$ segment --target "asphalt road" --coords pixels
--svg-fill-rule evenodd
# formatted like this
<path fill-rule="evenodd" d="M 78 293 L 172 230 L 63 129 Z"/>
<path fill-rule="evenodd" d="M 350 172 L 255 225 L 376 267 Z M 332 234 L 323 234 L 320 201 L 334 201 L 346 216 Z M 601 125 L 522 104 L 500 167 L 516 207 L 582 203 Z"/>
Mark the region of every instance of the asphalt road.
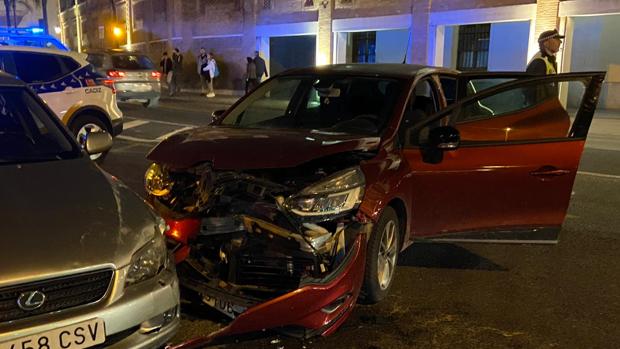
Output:
<path fill-rule="evenodd" d="M 233 348 L 421 348 L 616 348 L 620 339 L 620 198 L 620 116 L 602 115 L 594 121 L 575 185 L 572 201 L 559 244 L 555 246 L 447 244 L 415 244 L 401 255 L 393 289 L 387 300 L 374 306 L 357 306 L 348 322 L 333 336 L 302 342 L 269 333 L 262 334 L 260 338 L 222 346 Z M 144 158 L 149 149 L 167 135 L 179 129 L 208 123 L 212 111 L 226 107 L 232 100 L 183 98 L 175 100 L 164 100 L 159 108 L 148 110 L 138 105 L 121 105 L 126 117 L 126 130 L 116 142 L 103 167 L 143 195 L 142 178 L 148 163 Z M 211 332 L 223 326 L 225 320 L 212 310 L 185 307 L 182 327 L 174 339 L 175 343 Z"/>

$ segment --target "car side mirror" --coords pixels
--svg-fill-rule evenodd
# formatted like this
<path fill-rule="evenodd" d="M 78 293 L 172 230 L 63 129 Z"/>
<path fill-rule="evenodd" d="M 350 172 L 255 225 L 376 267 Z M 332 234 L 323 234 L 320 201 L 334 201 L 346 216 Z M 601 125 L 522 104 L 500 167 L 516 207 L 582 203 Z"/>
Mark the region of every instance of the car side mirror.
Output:
<path fill-rule="evenodd" d="M 440 126 L 427 131 L 427 136 L 423 138 L 425 139 L 421 146 L 423 161 L 432 164 L 437 164 L 443 162 L 443 155 L 445 151 L 452 151 L 457 149 L 460 145 L 460 133 L 456 128 L 449 126 Z"/>
<path fill-rule="evenodd" d="M 211 116 L 211 120 L 210 124 L 212 125 L 218 123 L 221 119 L 222 121 L 223 116 L 226 111 L 227 110 L 217 110 L 213 112 Z"/>
<path fill-rule="evenodd" d="M 451 126 L 443 126 L 432 129 L 429 134 L 429 146 L 438 149 L 445 151 L 449 151 L 456 150 L 460 145 L 460 135 L 459 131 L 455 128 Z"/>
<path fill-rule="evenodd" d="M 112 148 L 113 142 L 112 138 L 110 134 L 106 132 L 91 132 L 86 135 L 85 149 L 88 154 L 92 155 L 106 152 Z"/>

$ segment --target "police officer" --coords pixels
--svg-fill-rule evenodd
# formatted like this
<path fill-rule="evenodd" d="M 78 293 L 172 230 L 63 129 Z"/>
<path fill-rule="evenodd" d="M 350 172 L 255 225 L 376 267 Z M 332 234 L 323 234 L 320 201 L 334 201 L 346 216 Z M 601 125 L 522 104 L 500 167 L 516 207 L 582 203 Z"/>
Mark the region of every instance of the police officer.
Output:
<path fill-rule="evenodd" d="M 558 31 L 555 29 L 546 31 L 540 34 L 538 41 L 541 50 L 532 58 L 527 67 L 526 72 L 529 73 L 539 75 L 548 75 L 557 74 L 557 68 L 556 55 L 559 50 L 562 43 L 563 35 L 560 35 Z"/>

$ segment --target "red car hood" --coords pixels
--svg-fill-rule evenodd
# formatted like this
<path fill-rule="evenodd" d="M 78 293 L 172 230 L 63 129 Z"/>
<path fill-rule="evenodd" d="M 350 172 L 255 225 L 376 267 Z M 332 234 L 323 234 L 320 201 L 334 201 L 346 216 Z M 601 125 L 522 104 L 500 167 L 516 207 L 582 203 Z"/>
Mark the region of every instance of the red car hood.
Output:
<path fill-rule="evenodd" d="M 174 135 L 161 142 L 147 155 L 147 159 L 179 169 L 189 168 L 203 162 L 211 161 L 214 168 L 225 170 L 280 168 L 294 167 L 314 159 L 343 152 L 375 150 L 378 146 L 381 138 L 337 133 L 331 133 L 313 130 L 271 129 L 248 129 L 225 127 L 205 127 Z"/>

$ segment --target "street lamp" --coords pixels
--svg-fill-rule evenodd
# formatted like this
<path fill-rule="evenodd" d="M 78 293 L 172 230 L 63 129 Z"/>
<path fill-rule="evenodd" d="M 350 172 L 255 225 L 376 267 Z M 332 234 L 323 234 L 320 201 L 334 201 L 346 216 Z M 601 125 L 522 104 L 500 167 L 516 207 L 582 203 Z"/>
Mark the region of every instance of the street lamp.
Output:
<path fill-rule="evenodd" d="M 122 35 L 122 29 L 120 27 L 116 26 L 114 26 L 113 29 L 113 35 L 118 38 L 119 37 Z"/>

